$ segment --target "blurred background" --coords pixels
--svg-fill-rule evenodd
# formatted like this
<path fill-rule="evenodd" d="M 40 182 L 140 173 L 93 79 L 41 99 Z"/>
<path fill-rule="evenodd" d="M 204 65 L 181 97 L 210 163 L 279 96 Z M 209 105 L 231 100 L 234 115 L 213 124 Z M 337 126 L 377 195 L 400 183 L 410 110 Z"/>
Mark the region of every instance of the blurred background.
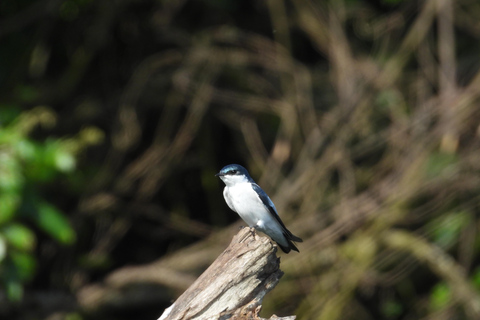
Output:
<path fill-rule="evenodd" d="M 196 0 L 2 0 L 0 10 L 0 319 L 94 320 L 99 319 L 156 319 L 228 245 L 242 223 L 223 201 L 221 181 L 213 175 L 229 162 L 247 166 L 252 176 L 272 198 L 282 218 L 291 231 L 305 240 L 299 245 L 300 253 L 280 254 L 284 276 L 277 287 L 265 297 L 262 316 L 295 314 L 300 319 L 480 319 L 480 97 L 480 3 L 475 0 L 334 0 L 328 1 L 288 0 Z"/>

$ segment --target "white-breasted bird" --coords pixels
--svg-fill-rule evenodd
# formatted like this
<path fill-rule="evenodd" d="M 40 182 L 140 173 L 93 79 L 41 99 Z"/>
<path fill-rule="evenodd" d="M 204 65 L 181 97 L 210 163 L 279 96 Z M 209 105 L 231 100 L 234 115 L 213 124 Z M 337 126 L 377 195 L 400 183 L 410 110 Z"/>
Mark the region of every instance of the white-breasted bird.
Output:
<path fill-rule="evenodd" d="M 247 170 L 243 167 L 237 164 L 230 164 L 221 169 L 219 173 L 215 174 L 226 184 L 223 193 L 225 200 L 230 209 L 237 213 L 248 225 L 264 233 L 273 239 L 284 252 L 288 253 L 292 250 L 299 252 L 293 241 L 299 242 L 303 242 L 302 239 L 292 234 L 285 226 L 278 214 L 274 204 L 268 196 L 255 182 L 250 176 Z"/>

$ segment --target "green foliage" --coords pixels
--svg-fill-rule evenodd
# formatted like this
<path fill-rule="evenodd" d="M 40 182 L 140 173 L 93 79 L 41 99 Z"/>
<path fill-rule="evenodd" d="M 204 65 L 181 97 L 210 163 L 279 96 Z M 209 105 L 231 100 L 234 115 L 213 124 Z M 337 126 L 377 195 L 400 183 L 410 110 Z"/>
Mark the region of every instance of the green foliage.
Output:
<path fill-rule="evenodd" d="M 35 248 L 36 240 L 34 233 L 30 229 L 23 225 L 18 223 L 10 223 L 5 226 L 1 231 L 4 237 L 7 244 L 16 249 L 23 252 L 31 252 Z"/>
<path fill-rule="evenodd" d="M 451 291 L 447 284 L 443 282 L 441 282 L 434 286 L 432 290 L 430 297 L 430 306 L 432 310 L 436 311 L 444 308 L 448 305 L 451 300 Z"/>
<path fill-rule="evenodd" d="M 399 316 L 403 311 L 403 307 L 401 303 L 394 299 L 389 299 L 382 303 L 381 308 L 382 313 L 388 318 L 394 318 Z"/>
<path fill-rule="evenodd" d="M 454 169 L 456 163 L 457 163 L 458 159 L 457 155 L 451 153 L 439 152 L 433 152 L 429 157 L 426 166 L 426 175 L 430 178 L 434 178 Z"/>
<path fill-rule="evenodd" d="M 39 227 L 59 242 L 65 244 L 72 244 L 75 240 L 75 233 L 70 226 L 69 222 L 65 217 L 58 209 L 51 205 L 45 202 L 38 202 L 38 210 L 34 213 L 36 213 L 32 218 Z"/>
<path fill-rule="evenodd" d="M 37 263 L 34 251 L 37 240 L 36 232 L 43 232 L 60 244 L 67 245 L 74 243 L 76 235 L 66 216 L 52 204 L 42 199 L 41 192 L 42 187 L 52 182 L 62 174 L 71 173 L 76 169 L 76 155 L 87 146 L 101 141 L 103 137 L 97 129 L 90 128 L 82 131 L 77 137 L 66 139 L 56 139 L 50 138 L 43 142 L 38 142 L 29 137 L 29 133 L 37 126 L 52 127 L 56 121 L 56 115 L 46 107 L 39 107 L 27 112 L 20 112 L 17 108 L 9 107 L 2 107 L 0 114 L 0 271 L 0 279 L 10 300 L 17 301 L 21 299 L 23 294 L 23 284 L 31 279 L 35 273 Z"/>
<path fill-rule="evenodd" d="M 442 247 L 448 247 L 453 245 L 458 239 L 460 235 L 461 230 L 469 223 L 469 216 L 467 212 L 460 211 L 447 214 L 439 217 L 428 224 L 427 227 L 429 231 L 432 235 L 433 241 L 438 245 Z"/>
<path fill-rule="evenodd" d="M 473 285 L 476 289 L 476 290 L 480 291 L 480 267 L 477 267 L 474 272 L 472 277 L 472 281 Z"/>

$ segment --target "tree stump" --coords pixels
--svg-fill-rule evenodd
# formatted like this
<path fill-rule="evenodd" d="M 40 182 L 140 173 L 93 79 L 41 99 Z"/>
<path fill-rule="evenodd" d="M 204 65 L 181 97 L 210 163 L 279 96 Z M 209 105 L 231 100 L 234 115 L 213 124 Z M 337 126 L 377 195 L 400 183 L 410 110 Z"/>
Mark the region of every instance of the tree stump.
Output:
<path fill-rule="evenodd" d="M 259 237 L 253 228 L 243 228 L 234 237 L 229 246 L 212 264 L 162 315 L 158 320 L 217 319 L 221 320 L 228 319 L 259 319 L 258 314 L 261 309 L 261 304 L 264 296 L 276 286 L 283 274 L 279 268 L 280 260 L 276 255 L 277 247 L 266 237 Z M 294 320 L 295 316 L 279 318 L 274 315 L 269 319 Z"/>

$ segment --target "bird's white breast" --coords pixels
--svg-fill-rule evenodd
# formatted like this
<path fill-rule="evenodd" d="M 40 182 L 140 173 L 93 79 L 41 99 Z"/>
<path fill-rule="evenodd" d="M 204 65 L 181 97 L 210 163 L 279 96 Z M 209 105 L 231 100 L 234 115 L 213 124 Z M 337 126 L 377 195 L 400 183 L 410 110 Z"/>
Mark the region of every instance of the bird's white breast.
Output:
<path fill-rule="evenodd" d="M 264 232 L 277 242 L 286 247 L 290 246 L 283 233 L 283 228 L 263 203 L 259 196 L 253 189 L 250 182 L 242 182 L 228 185 L 224 188 L 224 197 L 229 207 L 239 215 L 250 227 L 254 227 L 258 230 Z"/>
<path fill-rule="evenodd" d="M 224 197 L 229 207 L 239 215 L 250 227 L 256 227 L 259 223 L 263 224 L 270 214 L 256 193 L 252 188 L 250 183 L 247 182 L 243 183 L 238 183 L 232 186 L 226 186 L 224 190 Z"/>

